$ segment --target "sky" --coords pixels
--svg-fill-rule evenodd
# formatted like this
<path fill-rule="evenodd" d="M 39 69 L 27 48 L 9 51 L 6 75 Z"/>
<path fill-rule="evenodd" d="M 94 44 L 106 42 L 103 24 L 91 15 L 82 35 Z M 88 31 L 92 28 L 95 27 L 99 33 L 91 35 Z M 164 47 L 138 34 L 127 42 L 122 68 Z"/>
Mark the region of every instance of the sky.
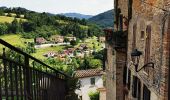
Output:
<path fill-rule="evenodd" d="M 22 7 L 31 10 L 39 12 L 47 12 L 56 14 L 63 13 L 74 12 L 89 15 L 96 15 L 105 11 L 113 9 L 113 0 L 0 0 L 0 6 L 15 7 Z"/>

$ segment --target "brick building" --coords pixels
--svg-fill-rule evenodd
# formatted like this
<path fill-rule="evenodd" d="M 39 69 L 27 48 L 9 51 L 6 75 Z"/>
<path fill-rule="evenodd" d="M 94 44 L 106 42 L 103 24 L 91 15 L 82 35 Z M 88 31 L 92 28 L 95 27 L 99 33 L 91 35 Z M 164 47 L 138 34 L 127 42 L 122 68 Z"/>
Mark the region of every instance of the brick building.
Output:
<path fill-rule="evenodd" d="M 126 69 L 127 51 L 127 46 L 128 20 L 128 5 L 126 5 L 127 1 L 128 0 L 114 0 L 115 15 L 114 19 L 115 19 L 114 23 L 115 23 L 114 27 L 112 30 L 112 31 L 109 29 L 104 30 L 106 34 L 106 54 L 107 54 L 105 63 L 106 67 L 106 96 L 107 100 L 123 100 L 125 99 L 126 89 L 126 85 L 123 79 L 125 75 L 124 76 L 123 70 Z M 121 8 L 122 8 L 122 10 L 118 9 Z"/>
<path fill-rule="evenodd" d="M 114 30 L 112 29 L 105 29 L 106 39 L 106 57 L 105 61 L 106 81 L 106 99 L 109 100 L 123 100 L 124 98 L 124 90 L 123 75 L 123 71 L 126 65 L 126 55 L 127 47 L 126 43 L 127 37 L 127 31 L 126 29 L 122 29 L 123 31 L 114 32 Z M 117 30 L 119 30 L 118 28 Z"/>
<path fill-rule="evenodd" d="M 170 58 L 170 11 L 169 0 L 114 0 L 115 17 L 115 21 L 114 32 L 107 31 L 106 33 L 113 33 L 110 35 L 106 34 L 106 49 L 107 53 L 106 66 L 106 80 L 107 100 L 170 100 L 170 97 L 168 97 L 169 87 Z M 127 35 L 127 44 L 126 46 L 123 40 L 126 40 Z M 117 39 L 117 37 L 121 37 L 123 39 Z M 134 55 L 134 50 L 138 53 Z"/>

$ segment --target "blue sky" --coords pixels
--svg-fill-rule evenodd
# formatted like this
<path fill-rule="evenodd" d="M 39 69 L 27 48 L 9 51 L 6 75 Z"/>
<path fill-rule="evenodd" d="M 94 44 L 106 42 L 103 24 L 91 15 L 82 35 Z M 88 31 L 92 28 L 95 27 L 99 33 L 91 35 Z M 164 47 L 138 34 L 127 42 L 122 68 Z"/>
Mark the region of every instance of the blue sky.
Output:
<path fill-rule="evenodd" d="M 15 7 L 22 7 L 27 8 L 27 9 L 36 11 L 41 12 L 48 12 L 57 14 L 60 13 L 75 12 L 85 14 L 91 15 L 95 15 L 108 10 L 113 9 L 113 0 L 0 0 L 0 6 Z"/>

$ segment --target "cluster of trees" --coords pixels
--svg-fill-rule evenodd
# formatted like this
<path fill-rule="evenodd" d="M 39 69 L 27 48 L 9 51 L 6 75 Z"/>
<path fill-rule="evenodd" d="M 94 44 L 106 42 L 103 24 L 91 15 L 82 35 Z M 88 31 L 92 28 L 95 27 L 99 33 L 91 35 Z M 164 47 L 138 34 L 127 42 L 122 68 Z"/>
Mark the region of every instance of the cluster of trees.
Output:
<path fill-rule="evenodd" d="M 15 33 L 13 34 L 20 32 L 24 31 L 23 30 L 22 25 L 21 27 L 21 22 L 17 21 L 17 19 L 13 19 L 15 20 L 11 23 L 0 23 L 0 35 L 11 33 Z"/>
<path fill-rule="evenodd" d="M 3 16 L 4 15 L 4 11 L 0 9 L 0 16 Z"/>
<path fill-rule="evenodd" d="M 5 13 L 11 13 L 12 12 L 18 14 L 24 14 L 30 11 L 27 10 L 27 9 L 19 7 L 11 8 L 4 7 L 0 7 L 0 11 L 1 10 Z"/>
<path fill-rule="evenodd" d="M 99 59 L 95 59 L 93 56 L 89 57 L 85 56 L 83 60 L 80 64 L 79 68 L 77 69 L 83 70 L 90 69 L 101 68 L 102 66 L 102 61 Z"/>
<path fill-rule="evenodd" d="M 95 54 L 89 56 L 85 55 L 83 59 L 79 58 L 72 58 L 72 61 L 70 65 L 71 65 L 73 69 L 78 70 L 84 70 L 89 69 L 102 68 L 103 64 L 102 60 L 103 62 L 103 53 L 100 53 L 103 51 L 98 51 L 100 52 L 96 52 Z"/>

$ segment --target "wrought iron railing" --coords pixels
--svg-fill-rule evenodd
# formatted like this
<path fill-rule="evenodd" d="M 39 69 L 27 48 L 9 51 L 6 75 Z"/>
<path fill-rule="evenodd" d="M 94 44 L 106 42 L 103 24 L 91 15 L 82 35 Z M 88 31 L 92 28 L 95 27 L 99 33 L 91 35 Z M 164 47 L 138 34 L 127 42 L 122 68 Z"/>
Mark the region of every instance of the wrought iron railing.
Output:
<path fill-rule="evenodd" d="M 19 49 L 0 39 L 0 44 L 4 46 L 3 50 L 0 50 L 0 96 L 0 100 L 63 100 L 65 99 L 66 91 L 66 83 L 68 76 L 65 74 L 49 66 L 37 59 L 33 57 Z"/>

